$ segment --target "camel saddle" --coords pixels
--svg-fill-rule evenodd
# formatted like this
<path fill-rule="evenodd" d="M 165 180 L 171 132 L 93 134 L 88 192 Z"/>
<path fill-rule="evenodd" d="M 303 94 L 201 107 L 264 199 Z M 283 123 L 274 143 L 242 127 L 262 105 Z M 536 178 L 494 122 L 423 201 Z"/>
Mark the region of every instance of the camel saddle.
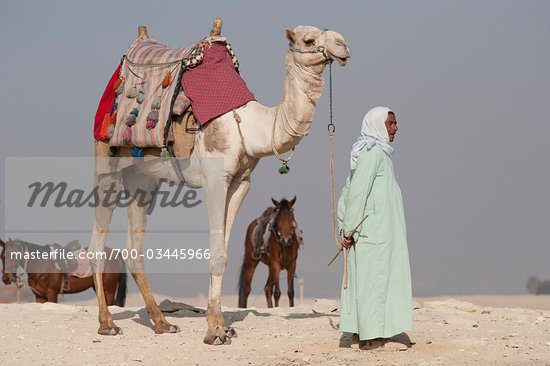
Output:
<path fill-rule="evenodd" d="M 139 148 L 156 147 L 165 148 L 177 133 L 172 128 L 172 118 L 183 115 L 192 104 L 194 117 L 201 125 L 212 119 L 255 99 L 238 73 L 238 61 L 229 43 L 222 37 L 213 36 L 206 38 L 195 44 L 180 48 L 171 48 L 151 38 L 138 38 L 125 52 L 120 65 L 111 78 L 101 99 L 95 119 L 94 134 L 95 139 L 101 141 L 108 139 L 110 146 Z M 197 126 L 191 127 L 190 117 L 185 118 L 187 132 L 197 132 Z"/>

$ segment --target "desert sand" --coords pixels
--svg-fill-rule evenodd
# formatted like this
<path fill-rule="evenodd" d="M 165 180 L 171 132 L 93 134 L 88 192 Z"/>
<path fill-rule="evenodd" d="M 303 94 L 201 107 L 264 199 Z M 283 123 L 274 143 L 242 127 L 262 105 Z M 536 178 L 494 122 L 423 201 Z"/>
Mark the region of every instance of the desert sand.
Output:
<path fill-rule="evenodd" d="M 283 307 L 265 310 L 265 299 L 261 296 L 251 297 L 254 307 L 247 309 L 236 309 L 236 297 L 224 297 L 224 315 L 227 323 L 239 333 L 231 345 L 208 346 L 201 343 L 206 329 L 205 314 L 186 310 L 166 314 L 167 320 L 181 327 L 182 333 L 155 335 L 148 314 L 136 294 L 130 294 L 127 308 L 110 307 L 116 322 L 125 331 L 122 336 L 106 337 L 97 335 L 97 308 L 93 303 L 61 304 L 0 304 L 0 365 L 252 365 L 550 365 L 550 296 L 486 296 L 478 295 L 471 297 L 415 299 L 418 308 L 414 310 L 414 329 L 395 337 L 382 346 L 367 350 L 360 350 L 357 344 L 351 344 L 351 335 L 339 332 L 338 300 L 307 300 L 293 308 Z M 176 299 L 199 307 L 205 303 L 203 298 Z"/>

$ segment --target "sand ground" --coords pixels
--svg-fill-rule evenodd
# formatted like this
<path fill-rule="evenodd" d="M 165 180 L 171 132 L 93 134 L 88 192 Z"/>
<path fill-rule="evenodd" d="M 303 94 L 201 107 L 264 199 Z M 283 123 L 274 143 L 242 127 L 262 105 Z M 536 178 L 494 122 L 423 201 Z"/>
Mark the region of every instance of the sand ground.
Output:
<path fill-rule="evenodd" d="M 293 308 L 283 307 L 265 310 L 265 301 L 261 295 L 251 299 L 255 307 L 247 309 L 235 309 L 236 297 L 224 297 L 226 323 L 235 328 L 238 334 L 231 345 L 207 346 L 201 342 L 207 327 L 205 315 L 186 310 L 166 314 L 168 321 L 181 327 L 182 333 L 155 335 L 149 315 L 136 295 L 130 295 L 127 308 L 110 307 L 116 322 L 124 331 L 124 335 L 112 337 L 98 336 L 97 306 L 82 303 L 76 304 L 0 304 L 0 365 L 250 365 L 546 365 L 550 365 L 550 296 L 491 296 L 479 295 L 454 299 L 444 298 L 415 299 L 421 308 L 414 310 L 414 329 L 395 338 L 383 346 L 368 350 L 359 350 L 357 344 L 350 344 L 350 336 L 338 331 L 339 314 L 331 311 L 338 303 L 334 299 L 314 303 L 314 299 L 306 299 L 303 304 Z M 199 307 L 205 303 L 203 298 L 177 299 Z"/>

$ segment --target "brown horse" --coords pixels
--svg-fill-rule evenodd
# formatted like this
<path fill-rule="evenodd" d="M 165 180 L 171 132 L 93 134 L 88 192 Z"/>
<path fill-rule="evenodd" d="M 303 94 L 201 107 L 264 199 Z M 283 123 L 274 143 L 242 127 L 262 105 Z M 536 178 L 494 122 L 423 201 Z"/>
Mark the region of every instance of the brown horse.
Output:
<path fill-rule="evenodd" d="M 290 307 L 294 307 L 294 279 L 298 252 L 301 242 L 301 236 L 298 231 L 294 217 L 294 211 L 292 207 L 296 200 L 295 196 L 290 202 L 284 198 L 279 202 L 271 198 L 275 207 L 269 207 L 260 218 L 256 219 L 249 225 L 245 241 L 245 252 L 239 280 L 239 308 L 247 308 L 247 299 L 250 293 L 252 280 L 255 269 L 260 261 L 269 267 L 269 275 L 264 288 L 268 307 L 273 308 L 272 296 L 277 308 L 281 294 L 279 283 L 279 274 L 282 269 L 287 269 L 288 294 Z M 257 242 L 263 240 L 264 234 L 269 235 L 267 248 L 257 249 L 265 244 Z"/>
<path fill-rule="evenodd" d="M 51 302 L 57 303 L 59 294 L 71 294 L 81 292 L 91 287 L 95 290 L 93 276 L 82 278 L 63 273 L 57 269 L 52 259 L 25 259 L 21 258 L 8 260 L 10 268 L 6 268 L 6 255 L 12 258 L 11 254 L 16 252 L 23 253 L 42 253 L 51 251 L 48 247 L 33 244 L 18 240 L 8 242 L 7 244 L 0 240 L 0 256 L 2 263 L 2 281 L 7 285 L 13 282 L 19 287 L 23 285 L 22 275 L 17 275 L 17 270 L 20 266 L 27 275 L 27 283 L 36 297 L 36 301 L 40 303 Z M 121 258 L 109 259 L 111 248 L 105 248 L 107 258 L 104 271 L 103 282 L 107 304 L 123 307 L 126 299 L 127 279 L 124 262 Z"/>

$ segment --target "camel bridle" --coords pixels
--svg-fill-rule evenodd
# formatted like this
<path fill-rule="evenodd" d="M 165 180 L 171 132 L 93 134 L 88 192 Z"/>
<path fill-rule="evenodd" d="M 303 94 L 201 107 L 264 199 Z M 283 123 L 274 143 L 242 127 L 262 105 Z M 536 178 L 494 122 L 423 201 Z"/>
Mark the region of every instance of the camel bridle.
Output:
<path fill-rule="evenodd" d="M 322 53 L 325 58 L 325 61 L 331 61 L 330 57 L 325 53 L 326 45 L 326 41 L 325 32 L 328 30 L 326 29 L 321 32 L 321 36 L 323 39 L 322 45 L 323 43 L 323 45 L 315 47 L 311 49 L 303 49 L 295 47 L 289 45 L 289 50 L 293 52 L 304 54 L 305 53 Z"/>

